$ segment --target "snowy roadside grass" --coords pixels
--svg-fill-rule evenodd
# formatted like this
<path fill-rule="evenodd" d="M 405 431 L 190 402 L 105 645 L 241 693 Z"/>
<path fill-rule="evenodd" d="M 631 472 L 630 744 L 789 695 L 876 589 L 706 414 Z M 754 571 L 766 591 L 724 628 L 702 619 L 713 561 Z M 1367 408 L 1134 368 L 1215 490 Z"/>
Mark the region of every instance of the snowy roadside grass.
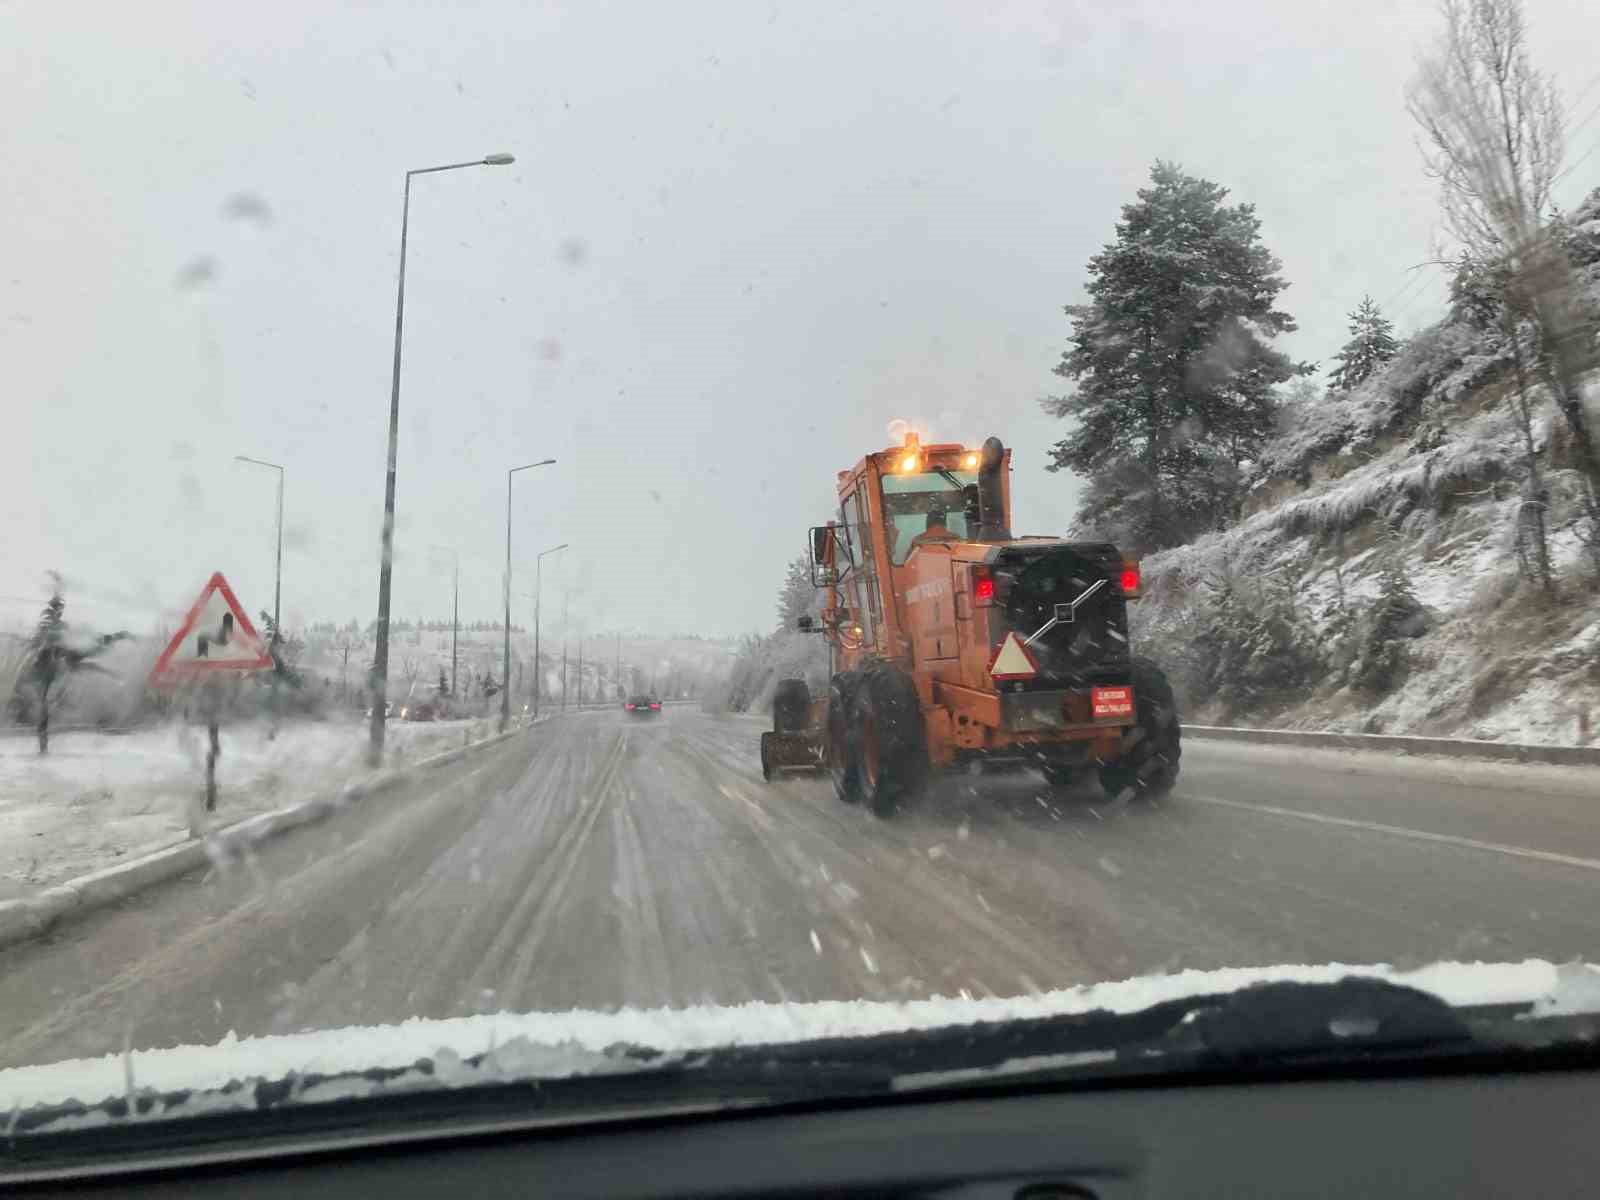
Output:
<path fill-rule="evenodd" d="M 204 763 L 207 741 L 204 727 L 172 723 L 124 735 L 84 732 L 52 736 L 50 755 L 41 758 L 31 737 L 0 737 L 0 900 L 19 898 L 74 877 L 188 840 L 192 822 L 202 819 Z M 218 763 L 219 803 L 210 823 L 214 828 L 328 793 L 373 774 L 364 761 L 367 732 L 365 720 L 285 723 L 274 740 L 265 721 L 223 727 L 221 757 Z M 477 741 L 495 732 L 492 718 L 428 723 L 390 723 L 387 735 L 389 768 Z"/>

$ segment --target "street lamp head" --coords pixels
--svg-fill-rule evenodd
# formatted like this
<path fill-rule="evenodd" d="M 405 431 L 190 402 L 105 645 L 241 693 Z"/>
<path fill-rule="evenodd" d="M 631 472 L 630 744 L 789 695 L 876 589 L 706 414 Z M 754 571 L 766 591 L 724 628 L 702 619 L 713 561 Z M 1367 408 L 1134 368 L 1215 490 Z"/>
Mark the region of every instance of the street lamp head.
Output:
<path fill-rule="evenodd" d="M 508 153 L 495 153 L 486 156 L 482 161 L 484 165 L 509 165 L 515 162 L 514 156 Z"/>

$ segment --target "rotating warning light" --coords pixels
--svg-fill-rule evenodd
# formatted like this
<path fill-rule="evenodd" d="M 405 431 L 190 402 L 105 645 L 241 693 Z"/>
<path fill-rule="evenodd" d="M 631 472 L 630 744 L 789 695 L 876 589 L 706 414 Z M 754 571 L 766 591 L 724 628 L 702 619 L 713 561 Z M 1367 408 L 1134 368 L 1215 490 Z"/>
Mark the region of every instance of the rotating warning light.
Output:
<path fill-rule="evenodd" d="M 979 454 L 974 451 L 965 453 L 962 459 L 962 465 L 964 469 L 971 470 L 977 469 L 979 462 Z"/>
<path fill-rule="evenodd" d="M 918 465 L 918 459 L 916 453 L 910 453 L 901 459 L 898 468 L 901 473 L 910 473 L 915 471 Z"/>

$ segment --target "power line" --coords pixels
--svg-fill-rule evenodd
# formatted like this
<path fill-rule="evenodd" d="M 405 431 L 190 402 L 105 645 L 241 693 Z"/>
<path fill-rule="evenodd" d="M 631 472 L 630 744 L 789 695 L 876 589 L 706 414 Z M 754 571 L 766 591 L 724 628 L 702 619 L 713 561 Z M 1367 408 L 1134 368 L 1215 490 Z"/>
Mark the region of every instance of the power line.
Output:
<path fill-rule="evenodd" d="M 1579 123 L 1566 131 L 1567 137 L 1577 133 L 1600 112 L 1600 102 L 1597 103 Z"/>
<path fill-rule="evenodd" d="M 1387 310 L 1394 304 L 1401 294 L 1414 288 L 1427 278 L 1423 268 L 1442 265 L 1433 261 L 1427 261 L 1416 265 L 1408 269 L 1408 273 L 1415 273 L 1404 283 L 1386 300 L 1379 307 Z"/>
<path fill-rule="evenodd" d="M 1551 180 L 1552 186 L 1564 178 L 1579 166 L 1600 148 L 1600 142 L 1598 142 Z"/>
<path fill-rule="evenodd" d="M 1583 87 L 1566 108 L 1566 111 L 1561 115 L 1564 122 L 1584 99 L 1597 83 L 1600 83 L 1600 71 L 1597 71 Z"/>

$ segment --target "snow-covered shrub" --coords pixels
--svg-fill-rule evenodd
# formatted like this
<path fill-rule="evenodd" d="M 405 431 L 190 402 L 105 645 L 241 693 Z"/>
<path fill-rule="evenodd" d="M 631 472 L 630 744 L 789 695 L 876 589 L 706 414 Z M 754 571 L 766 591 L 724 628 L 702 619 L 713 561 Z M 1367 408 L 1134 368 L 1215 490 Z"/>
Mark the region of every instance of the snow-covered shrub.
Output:
<path fill-rule="evenodd" d="M 1428 613 L 1415 594 L 1403 566 L 1399 536 L 1390 536 L 1379 574 L 1379 595 L 1371 610 L 1360 623 L 1360 655 L 1351 682 L 1357 689 L 1374 696 L 1389 694 L 1403 681 L 1408 663 L 1409 641 L 1424 634 L 1430 625 Z"/>

